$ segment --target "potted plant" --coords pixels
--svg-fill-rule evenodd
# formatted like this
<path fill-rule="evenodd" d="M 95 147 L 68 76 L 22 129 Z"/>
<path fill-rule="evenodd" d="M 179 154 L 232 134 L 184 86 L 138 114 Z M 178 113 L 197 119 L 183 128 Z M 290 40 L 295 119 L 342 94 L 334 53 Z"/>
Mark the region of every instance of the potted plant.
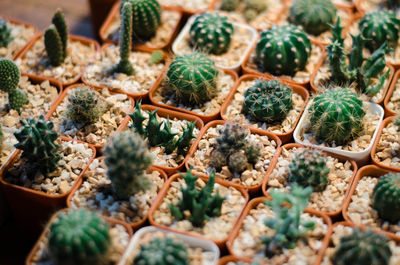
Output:
<path fill-rule="evenodd" d="M 399 81 L 400 71 L 396 71 L 396 72 L 393 77 L 388 91 L 384 101 L 385 115 L 386 117 L 393 116 L 399 114 L 400 114 L 400 107 L 399 103 L 400 95 L 400 83 Z"/>

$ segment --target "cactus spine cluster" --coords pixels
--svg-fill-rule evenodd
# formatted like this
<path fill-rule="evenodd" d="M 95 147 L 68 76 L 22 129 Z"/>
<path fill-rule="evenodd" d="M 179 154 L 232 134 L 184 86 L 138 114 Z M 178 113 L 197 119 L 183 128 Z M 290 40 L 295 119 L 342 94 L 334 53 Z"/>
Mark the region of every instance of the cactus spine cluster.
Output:
<path fill-rule="evenodd" d="M 0 89 L 8 94 L 8 100 L 10 108 L 19 111 L 24 105 L 29 103 L 27 97 L 18 87 L 19 82 L 20 78 L 20 72 L 18 67 L 13 61 L 8 59 L 2 58 L 0 61 Z"/>
<path fill-rule="evenodd" d="M 123 3 L 121 14 L 121 24 L 119 32 L 119 38 L 120 60 L 116 66 L 114 70 L 119 73 L 123 73 L 127 75 L 132 75 L 135 73 L 134 69 L 129 60 L 131 48 L 132 38 L 132 5 L 128 2 L 123 1 L 124 5 Z"/>
<path fill-rule="evenodd" d="M 292 92 L 290 88 L 284 85 L 279 80 L 274 80 L 266 81 L 262 79 L 258 79 L 253 86 L 247 89 L 244 94 L 243 112 L 249 114 L 255 121 L 268 122 L 274 122 L 283 120 L 287 115 L 292 108 L 293 110 Z"/>
<path fill-rule="evenodd" d="M 138 192 L 147 190 L 150 186 L 151 182 L 145 175 L 146 170 L 152 163 L 153 159 L 147 148 L 146 144 L 139 134 L 129 131 L 125 131 L 112 136 L 109 140 L 103 151 L 105 156 L 104 161 L 107 168 L 107 174 L 110 180 L 115 196 L 123 200 L 128 200 L 130 196 Z"/>
<path fill-rule="evenodd" d="M 397 223 L 400 219 L 400 174 L 389 173 L 379 178 L 378 182 L 375 186 L 373 191 L 372 198 L 373 203 L 372 204 L 373 208 L 378 212 L 379 217 L 391 223 Z"/>
<path fill-rule="evenodd" d="M 362 264 L 387 265 L 389 264 L 389 261 L 392 255 L 392 252 L 389 246 L 387 239 L 384 235 L 377 234 L 370 230 L 362 231 L 361 232 L 358 228 L 354 228 L 352 235 L 344 236 L 340 239 L 340 243 L 331 259 L 332 263 L 335 265 Z"/>
<path fill-rule="evenodd" d="M 257 54 L 256 62 L 260 71 L 263 72 L 268 72 L 274 75 L 286 75 L 293 76 L 296 72 L 304 69 L 306 65 L 312 49 L 311 43 L 305 32 L 299 27 L 291 24 L 279 26 L 274 25 L 271 29 L 262 32 L 259 40 L 256 46 L 256 56 Z"/>
<path fill-rule="evenodd" d="M 51 224 L 49 236 L 49 251 L 52 258 L 56 264 L 63 264 L 67 265 L 74 264 L 85 264 L 92 265 L 99 264 L 106 259 L 106 255 L 110 245 L 111 245 L 111 237 L 110 239 L 108 224 L 101 219 L 96 213 L 81 209 L 76 210 L 71 210 L 67 213 L 61 212 L 55 221 Z"/>
<path fill-rule="evenodd" d="M 11 35 L 11 31 L 8 27 L 7 25 L 7 21 L 3 20 L 0 19 L 0 47 L 7 47 L 9 43 L 13 40 L 13 37 Z"/>
<path fill-rule="evenodd" d="M 67 55 L 68 31 L 64 16 L 60 8 L 54 15 L 52 19 L 52 23 L 49 27 L 45 32 L 44 37 L 44 41 L 46 52 L 49 58 L 50 62 L 53 66 L 57 66 L 61 65 L 64 61 Z"/>

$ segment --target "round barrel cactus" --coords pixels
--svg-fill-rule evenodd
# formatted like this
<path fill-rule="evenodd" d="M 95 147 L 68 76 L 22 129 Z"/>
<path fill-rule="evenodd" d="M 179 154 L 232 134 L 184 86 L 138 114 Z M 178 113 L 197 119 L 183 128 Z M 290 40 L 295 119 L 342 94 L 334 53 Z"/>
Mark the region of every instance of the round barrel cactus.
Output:
<path fill-rule="evenodd" d="M 381 177 L 378 182 L 375 186 L 373 191 L 372 198 L 373 203 L 372 204 L 373 208 L 378 212 L 379 217 L 383 219 L 392 223 L 397 223 L 400 219 L 400 174 L 390 173 Z"/>
<path fill-rule="evenodd" d="M 278 26 L 274 25 L 271 29 L 262 32 L 259 40 L 256 46 L 256 62 L 260 71 L 263 72 L 268 72 L 274 75 L 286 75 L 293 76 L 296 72 L 304 69 L 306 65 L 312 49 L 311 43 L 305 32 L 300 27 L 293 25 L 286 25 Z"/>

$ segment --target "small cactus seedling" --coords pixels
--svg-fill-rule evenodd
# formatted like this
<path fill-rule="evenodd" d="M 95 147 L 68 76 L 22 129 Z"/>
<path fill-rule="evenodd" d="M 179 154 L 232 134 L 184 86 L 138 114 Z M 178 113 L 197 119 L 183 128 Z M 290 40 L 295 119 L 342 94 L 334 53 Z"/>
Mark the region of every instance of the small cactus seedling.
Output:
<path fill-rule="evenodd" d="M 221 0 L 221 5 L 220 9 L 222 10 L 229 11 L 235 11 L 238 7 L 240 3 L 241 0 Z"/>
<path fill-rule="evenodd" d="M 249 21 L 253 20 L 254 19 L 260 14 L 267 9 L 267 5 L 265 0 L 244 0 L 244 17 Z"/>
<path fill-rule="evenodd" d="M 161 62 L 163 60 L 164 56 L 163 51 L 161 50 L 157 50 L 155 51 L 151 54 L 150 63 L 151 64 L 157 64 Z"/>
<path fill-rule="evenodd" d="M 44 37 L 44 41 L 46 52 L 49 58 L 50 62 L 53 66 L 57 66 L 61 65 L 64 61 L 67 55 L 68 31 L 64 16 L 61 10 L 59 8 L 52 18 L 52 23 L 49 27 L 45 32 Z"/>
<path fill-rule="evenodd" d="M 111 137 L 104 149 L 104 161 L 107 168 L 107 174 L 110 180 L 115 196 L 123 200 L 128 200 L 130 196 L 140 191 L 145 191 L 150 187 L 151 183 L 148 177 L 145 176 L 145 171 L 152 163 L 153 159 L 147 148 L 146 144 L 139 134 L 129 131 L 124 131 Z"/>
<path fill-rule="evenodd" d="M 214 189 L 215 179 L 215 171 L 212 172 L 206 185 L 202 188 L 200 190 L 196 188 L 196 181 L 198 177 L 192 175 L 191 168 L 182 176 L 186 184 L 187 185 L 181 187 L 182 196 L 177 205 L 170 204 L 169 207 L 171 214 L 176 220 L 182 220 L 186 218 L 185 211 L 189 211 L 190 215 L 189 220 L 193 226 L 199 227 L 203 226 L 204 222 L 212 217 L 220 216 L 222 204 L 225 198 L 221 197 L 217 191 L 215 195 L 212 195 Z"/>
<path fill-rule="evenodd" d="M 114 71 L 119 73 L 123 73 L 127 75 L 133 75 L 135 72 L 133 67 L 129 60 L 131 48 L 132 38 L 132 5 L 128 2 L 121 1 L 125 3 L 122 5 L 121 18 L 121 24 L 119 32 L 119 41 L 120 55 L 120 59 L 119 63 L 115 66 Z"/>
<path fill-rule="evenodd" d="M 400 174 L 389 173 L 381 177 L 380 177 L 378 182 L 375 186 L 372 195 L 372 204 L 373 208 L 377 211 L 380 218 L 391 223 L 397 223 L 400 219 Z"/>
<path fill-rule="evenodd" d="M 340 240 L 340 243 L 331 259 L 333 265 L 363 264 L 388 265 L 392 254 L 387 238 L 383 235 L 377 234 L 370 230 L 362 231 L 355 227 L 353 233 L 347 236 L 343 236 Z"/>
<path fill-rule="evenodd" d="M 141 245 L 139 254 L 135 258 L 133 264 L 138 265 L 189 265 L 189 261 L 188 252 L 187 248 L 181 243 L 174 239 L 166 237 L 167 238 L 153 238 L 149 243 Z"/>
<path fill-rule="evenodd" d="M 9 27 L 7 25 L 7 21 L 3 20 L 0 19 L 0 47 L 7 47 L 9 43 L 13 40 L 13 37 L 11 35 L 11 31 Z"/>
<path fill-rule="evenodd" d="M 63 265 L 80 264 L 93 265 L 98 264 L 102 264 L 107 257 L 107 253 L 111 243 L 108 224 L 101 219 L 96 213 L 81 209 L 76 210 L 71 210 L 67 213 L 61 212 L 55 221 L 51 224 L 49 236 L 49 251 L 54 263 Z"/>

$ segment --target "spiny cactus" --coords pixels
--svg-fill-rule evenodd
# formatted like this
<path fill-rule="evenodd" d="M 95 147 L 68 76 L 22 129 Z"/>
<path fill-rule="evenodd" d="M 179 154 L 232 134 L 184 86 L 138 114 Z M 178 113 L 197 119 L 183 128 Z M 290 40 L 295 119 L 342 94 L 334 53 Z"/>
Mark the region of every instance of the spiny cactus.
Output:
<path fill-rule="evenodd" d="M 274 80 L 266 81 L 262 79 L 258 79 L 253 86 L 247 89 L 244 94 L 243 111 L 251 116 L 255 121 L 272 122 L 282 121 L 293 107 L 292 92 L 290 88 L 284 85 L 279 80 Z"/>
<path fill-rule="evenodd" d="M 362 231 L 361 232 L 358 228 L 354 228 L 353 233 L 347 236 L 343 236 L 340 240 L 340 243 L 331 259 L 332 263 L 335 265 L 364 264 L 384 265 L 388 265 L 390 259 L 392 255 L 392 252 L 389 246 L 387 238 L 383 235 L 377 234 L 370 230 Z"/>
<path fill-rule="evenodd" d="M 267 9 L 267 5 L 265 0 L 244 0 L 244 17 L 249 21 L 253 20 L 254 19 L 261 13 Z"/>
<path fill-rule="evenodd" d="M 114 71 L 119 73 L 123 73 L 127 75 L 133 75 L 135 72 L 133 67 L 129 60 L 131 48 L 132 38 L 132 5 L 128 2 L 124 2 L 122 7 L 121 16 L 121 24 L 119 32 L 119 39 L 120 59 L 119 63 L 115 67 Z"/>
<path fill-rule="evenodd" d="M 167 89 L 170 89 L 174 93 L 177 100 L 182 103 L 187 105 L 196 104 L 202 104 L 213 98 L 217 93 L 217 80 L 218 70 L 216 69 L 214 61 L 199 53 L 193 53 L 182 56 L 177 56 L 174 61 L 170 65 L 166 76 L 167 84 Z"/>
<path fill-rule="evenodd" d="M 336 18 L 336 13 L 337 9 L 330 0 L 296 0 L 291 7 L 290 12 L 289 21 L 292 23 L 303 27 L 303 29 L 308 33 L 317 36 L 326 31 L 330 29 L 329 25 L 334 23 L 334 19 Z"/>
<path fill-rule="evenodd" d="M 275 25 L 270 29 L 262 32 L 259 40 L 256 46 L 256 56 L 257 54 L 256 62 L 260 71 L 263 72 L 268 72 L 274 75 L 286 75 L 293 76 L 296 72 L 304 69 L 306 65 L 312 49 L 311 43 L 305 32 L 300 27 L 288 24 L 288 25 L 277 26 Z"/>
<path fill-rule="evenodd" d="M 229 168 L 231 172 L 235 172 L 240 173 L 246 170 L 248 164 L 248 160 L 246 155 L 243 151 L 239 151 L 234 153 L 229 156 L 228 165 Z"/>
<path fill-rule="evenodd" d="M 373 203 L 372 204 L 373 208 L 378 212 L 379 217 L 391 223 L 397 223 L 400 219 L 400 174 L 389 173 L 381 177 L 380 177 L 378 182 L 375 186 L 373 191 L 372 198 Z"/>
<path fill-rule="evenodd" d="M 249 134 L 249 130 L 240 125 L 241 124 L 230 122 L 226 122 L 222 128 L 218 129 L 219 135 L 216 139 L 217 146 L 216 149 L 220 150 L 222 153 L 227 154 L 237 151 L 242 150 L 248 143 L 246 138 Z"/>
<path fill-rule="evenodd" d="M 229 22 L 227 16 L 222 16 L 217 12 L 213 13 L 207 12 L 197 16 L 194 21 L 190 28 L 190 43 L 194 48 L 199 50 L 203 52 L 214 54 L 222 54 L 226 52 L 230 46 L 232 34 L 234 33 L 234 29 L 232 23 Z"/>
<path fill-rule="evenodd" d="M 95 213 L 82 209 L 71 210 L 67 213 L 62 212 L 58 215 L 56 220 L 51 224 L 49 236 L 49 251 L 52 258 L 56 264 L 62 264 L 66 265 L 75 264 L 85 264 L 89 265 L 102 264 L 107 257 L 107 252 L 111 244 L 111 239 L 109 233 L 109 229 L 108 224 L 104 221 Z"/>
<path fill-rule="evenodd" d="M 142 138 L 137 134 L 130 131 L 125 131 L 112 136 L 109 140 L 104 149 L 104 160 L 107 167 L 107 175 L 111 181 L 111 183 L 115 196 L 123 200 L 128 200 L 130 196 L 138 192 L 147 190 L 151 186 L 151 181 L 144 175 L 146 170 L 152 163 L 153 159 L 147 148 L 146 144 Z"/>
<path fill-rule="evenodd" d="M 167 238 L 153 238 L 149 243 L 140 245 L 140 251 L 134 260 L 133 264 L 138 265 L 189 265 L 189 261 L 188 252 L 187 248 L 181 243 L 174 239 L 166 237 Z"/>
<path fill-rule="evenodd" d="M 270 194 L 273 199 L 265 201 L 266 205 L 272 208 L 275 217 L 273 218 L 264 220 L 265 225 L 274 230 L 276 235 L 272 236 L 265 236 L 261 239 L 263 244 L 265 244 L 265 255 L 268 257 L 281 254 L 284 249 L 291 249 L 296 247 L 297 241 L 307 233 L 315 228 L 315 223 L 312 221 L 303 221 L 300 219 L 301 215 L 308 204 L 309 198 L 312 192 L 312 187 L 303 188 L 295 183 L 291 185 L 290 194 L 273 188 Z M 288 203 L 292 206 L 283 205 L 283 203 Z"/>
<path fill-rule="evenodd" d="M 177 205 L 170 204 L 169 207 L 171 214 L 176 220 L 182 220 L 186 218 L 185 211 L 189 211 L 190 215 L 189 220 L 193 226 L 199 227 L 203 226 L 204 222 L 212 217 L 220 216 L 222 204 L 225 198 L 220 196 L 217 190 L 216 195 L 212 195 L 214 189 L 215 179 L 215 171 L 212 172 L 205 186 L 199 190 L 196 187 L 196 181 L 198 177 L 193 175 L 190 168 L 186 173 L 181 175 L 187 185 L 181 187 L 182 196 Z"/>
<path fill-rule="evenodd" d="M 44 41 L 46 52 L 49 58 L 50 62 L 53 66 L 57 66 L 61 65 L 64 61 L 67 55 L 68 31 L 62 11 L 58 9 L 54 16 L 53 15 L 52 23 L 49 27 L 45 32 L 44 37 Z"/>
<path fill-rule="evenodd" d="M 35 119 L 20 120 L 21 125 L 21 129 L 13 133 L 18 141 L 18 143 L 14 145 L 18 149 L 23 150 L 21 158 L 26 159 L 29 165 L 33 167 L 34 170 L 38 170 L 43 174 L 47 174 L 57 169 L 59 160 L 61 159 L 59 152 L 61 146 L 54 142 L 58 139 L 58 135 L 54 130 L 54 126 L 52 122 L 47 122 L 42 115 L 37 120 Z"/>
<path fill-rule="evenodd" d="M 8 94 L 8 100 L 10 108 L 19 111 L 24 105 L 29 103 L 26 95 L 22 91 L 18 89 L 18 86 L 20 78 L 20 72 L 18 67 L 13 61 L 8 59 L 2 58 L 0 61 L 0 89 Z"/>
<path fill-rule="evenodd" d="M 11 35 L 11 31 L 8 27 L 7 25 L 7 21 L 3 20 L 0 19 L 0 47 L 7 47 L 9 43 L 13 40 L 13 37 Z"/>
<path fill-rule="evenodd" d="M 238 7 L 240 3 L 241 0 L 221 0 L 221 5 L 220 9 L 222 10 L 229 11 L 235 11 Z"/>

